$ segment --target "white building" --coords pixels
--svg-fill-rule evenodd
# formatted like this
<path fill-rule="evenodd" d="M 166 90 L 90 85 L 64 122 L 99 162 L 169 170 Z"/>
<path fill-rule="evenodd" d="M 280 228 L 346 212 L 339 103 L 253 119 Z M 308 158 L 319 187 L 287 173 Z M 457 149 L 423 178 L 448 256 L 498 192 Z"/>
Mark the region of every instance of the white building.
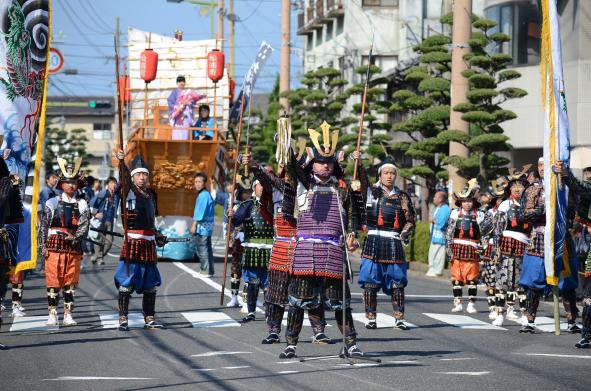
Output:
<path fill-rule="evenodd" d="M 521 73 L 522 77 L 506 84 L 525 89 L 529 93 L 526 97 L 510 101 L 510 108 L 518 115 L 517 119 L 507 122 L 503 126 L 513 146 L 512 159 L 515 165 L 519 165 L 535 162 L 542 153 L 544 122 L 541 98 L 540 59 L 540 46 L 541 14 L 537 0 L 485 0 L 485 17 L 499 21 L 500 30 L 513 38 L 510 43 L 503 46 L 502 51 L 512 55 L 514 60 L 513 68 Z M 591 1 L 557 0 L 557 6 L 560 17 L 565 91 L 568 109 L 572 152 L 571 159 L 574 166 L 582 159 L 586 158 L 590 163 L 591 129 L 591 122 L 589 118 L 591 111 L 591 50 Z"/>

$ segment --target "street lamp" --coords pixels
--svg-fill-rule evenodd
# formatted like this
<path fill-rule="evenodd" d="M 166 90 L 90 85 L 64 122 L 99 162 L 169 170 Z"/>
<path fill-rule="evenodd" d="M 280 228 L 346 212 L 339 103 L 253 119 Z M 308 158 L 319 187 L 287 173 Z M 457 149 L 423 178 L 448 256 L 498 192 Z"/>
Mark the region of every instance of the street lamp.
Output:
<path fill-rule="evenodd" d="M 211 8 L 209 10 L 209 11 L 211 15 L 211 32 L 212 38 L 215 38 L 215 9 L 216 5 L 215 0 L 206 1 L 194 0 L 167 0 L 168 3 L 182 3 L 182 2 L 199 5 Z"/>

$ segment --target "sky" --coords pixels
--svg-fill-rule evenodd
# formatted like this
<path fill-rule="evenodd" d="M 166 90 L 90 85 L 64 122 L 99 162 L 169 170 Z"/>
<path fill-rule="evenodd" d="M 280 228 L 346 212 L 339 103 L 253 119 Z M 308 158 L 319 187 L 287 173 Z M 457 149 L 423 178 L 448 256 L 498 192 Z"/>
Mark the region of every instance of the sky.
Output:
<path fill-rule="evenodd" d="M 52 46 L 60 50 L 64 57 L 64 67 L 60 74 L 50 75 L 48 96 L 60 96 L 115 95 L 115 89 L 113 37 L 116 17 L 120 16 L 121 40 L 122 46 L 127 42 L 126 28 L 130 27 L 170 36 L 178 29 L 183 31 L 184 40 L 207 39 L 211 37 L 210 16 L 204 17 L 199 14 L 202 6 L 186 3 L 170 3 L 164 0 L 52 0 Z M 271 92 L 279 68 L 280 56 L 281 0 L 234 0 L 234 12 L 241 19 L 236 24 L 236 60 L 235 69 L 237 86 L 241 85 L 244 76 L 255 57 L 260 43 L 264 40 L 271 44 L 275 50 L 258 79 L 254 93 Z M 301 39 L 296 35 L 297 25 L 297 12 L 291 9 L 292 45 L 291 69 L 292 87 L 301 74 Z M 78 75 L 66 75 L 63 70 L 77 69 Z M 228 27 L 227 22 L 224 28 L 224 38 L 228 39 Z M 226 0 L 224 5 L 226 9 L 230 3 Z"/>

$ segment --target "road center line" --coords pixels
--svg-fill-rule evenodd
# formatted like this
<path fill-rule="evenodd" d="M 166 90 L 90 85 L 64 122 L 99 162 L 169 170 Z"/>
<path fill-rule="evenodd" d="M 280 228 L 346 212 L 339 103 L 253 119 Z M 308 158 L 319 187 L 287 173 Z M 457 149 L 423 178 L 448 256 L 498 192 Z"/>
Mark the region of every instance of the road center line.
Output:
<path fill-rule="evenodd" d="M 479 372 L 435 372 L 439 374 L 457 375 L 476 376 L 480 376 L 492 373 L 489 371 L 483 371 Z"/>
<path fill-rule="evenodd" d="M 539 353 L 514 353 L 512 354 L 519 355 L 534 356 L 547 357 L 568 358 L 587 359 L 591 359 L 591 355 L 571 355 L 559 354 Z"/>
<path fill-rule="evenodd" d="M 90 376 L 64 376 L 53 379 L 42 379 L 45 381 L 75 381 L 96 380 L 159 380 L 156 378 L 130 377 L 112 377 Z"/>
<path fill-rule="evenodd" d="M 252 352 L 240 351 L 212 351 L 204 353 L 191 355 L 191 357 L 208 357 L 224 355 L 229 355 L 248 354 L 252 354 Z"/>

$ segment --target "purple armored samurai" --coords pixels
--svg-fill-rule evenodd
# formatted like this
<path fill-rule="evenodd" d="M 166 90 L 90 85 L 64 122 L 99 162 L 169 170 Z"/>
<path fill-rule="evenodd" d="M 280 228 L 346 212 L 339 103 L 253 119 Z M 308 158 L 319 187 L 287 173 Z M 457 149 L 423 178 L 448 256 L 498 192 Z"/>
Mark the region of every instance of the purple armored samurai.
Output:
<path fill-rule="evenodd" d="M 350 250 L 355 248 L 355 233 L 360 220 L 363 205 L 356 202 L 351 189 L 344 181 L 344 173 L 336 158 L 336 148 L 338 140 L 338 130 L 329 131 L 331 126 L 325 122 L 321 125 L 323 140 L 322 146 L 319 142 L 320 133 L 312 129 L 308 129 L 314 146 L 307 150 L 308 158 L 307 164 L 302 169 L 293 156 L 288 168 L 297 179 L 297 198 L 295 212 L 297 216 L 297 242 L 294 253 L 288 290 L 289 309 L 286 334 L 287 346 L 279 357 L 283 359 L 296 357 L 296 348 L 304 317 L 304 310 L 308 310 L 309 317 L 320 316 L 323 308 L 334 311 L 338 326 L 345 337 L 345 353 L 351 356 L 363 356 L 362 351 L 356 346 L 356 335 L 350 307 L 350 292 L 347 285 L 343 296 L 343 278 L 347 278 L 346 265 L 346 244 Z M 345 320 L 343 325 L 343 311 L 345 311 Z"/>

